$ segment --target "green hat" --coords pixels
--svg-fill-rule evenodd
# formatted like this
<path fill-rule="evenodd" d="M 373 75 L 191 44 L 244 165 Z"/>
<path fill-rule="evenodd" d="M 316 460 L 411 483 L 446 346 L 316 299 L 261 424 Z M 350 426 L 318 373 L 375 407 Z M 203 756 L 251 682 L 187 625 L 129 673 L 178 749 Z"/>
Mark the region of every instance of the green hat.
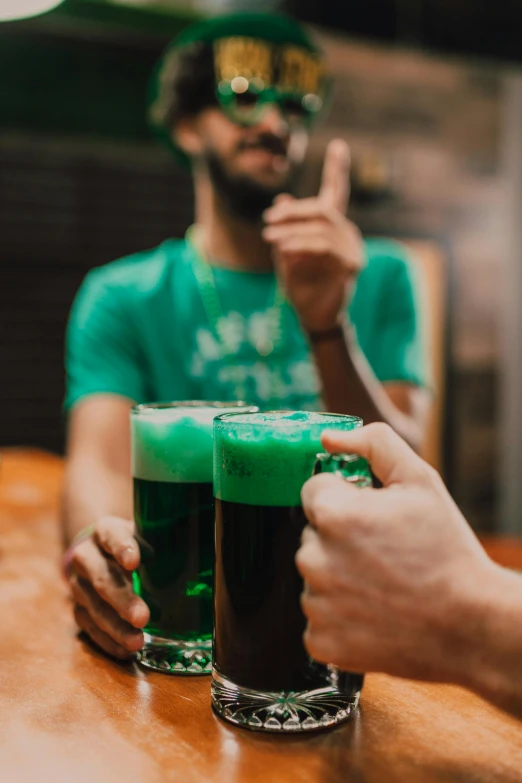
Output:
<path fill-rule="evenodd" d="M 148 118 L 154 134 L 174 152 L 180 161 L 187 165 L 189 160 L 172 139 L 172 129 L 176 114 L 176 100 L 187 103 L 193 100 L 195 106 L 219 105 L 233 121 L 243 125 L 252 125 L 259 121 L 265 106 L 276 102 L 284 114 L 303 122 L 309 122 L 318 114 L 324 103 L 328 84 L 321 52 L 301 25 L 286 16 L 258 13 L 237 13 L 203 20 L 187 28 L 169 45 L 156 67 L 150 84 Z M 193 76 L 198 64 L 203 75 Z M 179 115 L 190 113 L 181 107 Z M 206 61 L 201 69 L 202 58 Z"/>
<path fill-rule="evenodd" d="M 318 54 L 319 50 L 302 26 L 289 17 L 273 14 L 244 12 L 214 17 L 198 22 L 183 30 L 171 44 L 167 50 L 173 47 L 179 48 L 195 42 L 212 43 L 218 39 L 240 36 L 255 38 L 277 44 L 292 44 Z"/>

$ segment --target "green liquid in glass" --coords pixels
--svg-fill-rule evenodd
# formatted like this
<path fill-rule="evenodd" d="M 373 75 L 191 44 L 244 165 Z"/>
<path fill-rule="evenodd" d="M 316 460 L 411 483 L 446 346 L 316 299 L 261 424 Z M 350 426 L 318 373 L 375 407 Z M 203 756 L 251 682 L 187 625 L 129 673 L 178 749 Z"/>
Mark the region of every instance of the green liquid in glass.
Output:
<path fill-rule="evenodd" d="M 214 505 L 212 487 L 213 420 L 216 415 L 238 408 L 214 407 L 210 403 L 208 407 L 190 407 L 145 406 L 134 410 L 131 418 L 132 440 L 132 470 L 134 478 L 134 510 L 136 529 L 141 551 L 141 564 L 133 576 L 134 590 L 147 602 L 151 615 L 150 621 L 144 630 L 153 637 L 188 642 L 210 640 L 212 635 L 212 596 L 214 545 Z"/>
<path fill-rule="evenodd" d="M 135 591 L 146 601 L 151 613 L 151 619 L 145 630 L 152 635 L 170 639 L 192 641 L 212 638 L 212 590 L 214 547 L 213 533 L 214 513 L 212 485 L 208 483 L 188 483 L 154 482 L 135 478 L 134 485 L 135 520 L 138 534 L 142 541 L 141 545 L 142 555 L 140 568 L 134 575 Z"/>
<path fill-rule="evenodd" d="M 330 673 L 326 667 L 311 660 L 305 650 L 302 638 L 306 623 L 300 604 L 303 583 L 294 562 L 303 529 L 307 523 L 301 504 L 300 494 L 303 485 L 312 475 L 318 453 L 322 451 L 320 438 L 325 429 L 351 430 L 363 424 L 358 418 L 302 412 L 226 416 L 214 423 L 214 491 L 216 499 L 216 534 L 214 667 L 221 676 L 243 688 L 264 692 L 311 691 L 329 686 Z M 360 691 L 360 678 L 351 682 L 350 675 L 343 675 L 345 690 Z"/>

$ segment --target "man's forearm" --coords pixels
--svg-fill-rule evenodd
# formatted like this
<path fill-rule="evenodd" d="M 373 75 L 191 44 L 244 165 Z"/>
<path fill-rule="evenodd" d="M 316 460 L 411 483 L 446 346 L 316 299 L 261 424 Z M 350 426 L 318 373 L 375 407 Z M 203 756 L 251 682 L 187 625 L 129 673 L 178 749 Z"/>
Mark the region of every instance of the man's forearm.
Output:
<path fill-rule="evenodd" d="M 96 523 L 103 516 L 118 516 L 128 519 L 132 517 L 132 482 L 130 476 L 113 471 L 97 461 L 87 457 L 72 459 L 68 465 L 66 472 L 62 509 L 64 540 L 67 546 L 81 530 Z"/>
<path fill-rule="evenodd" d="M 467 653 L 461 664 L 460 684 L 467 686 L 498 707 L 522 719 L 522 576 L 494 565 L 492 579 L 480 586 L 482 596 L 470 613 L 473 624 L 473 631 L 467 633 L 468 643 Z"/>
<path fill-rule="evenodd" d="M 335 412 L 360 416 L 366 424 L 378 421 L 388 423 L 414 448 L 418 448 L 421 436 L 420 428 L 414 418 L 403 413 L 392 403 L 383 387 L 374 374 L 352 335 L 347 325 L 339 335 L 331 339 L 311 343 L 313 356 L 321 378 L 325 403 L 328 409 Z"/>

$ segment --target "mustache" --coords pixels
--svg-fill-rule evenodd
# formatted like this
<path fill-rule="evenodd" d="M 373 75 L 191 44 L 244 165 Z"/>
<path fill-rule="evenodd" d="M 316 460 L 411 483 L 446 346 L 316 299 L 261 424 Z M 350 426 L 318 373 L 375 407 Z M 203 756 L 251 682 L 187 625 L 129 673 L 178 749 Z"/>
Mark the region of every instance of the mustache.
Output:
<path fill-rule="evenodd" d="M 269 134 L 263 134 L 252 140 L 243 140 L 238 145 L 238 151 L 242 151 L 252 149 L 261 149 L 269 152 L 273 154 L 285 156 L 287 155 L 288 145 L 282 138 Z"/>

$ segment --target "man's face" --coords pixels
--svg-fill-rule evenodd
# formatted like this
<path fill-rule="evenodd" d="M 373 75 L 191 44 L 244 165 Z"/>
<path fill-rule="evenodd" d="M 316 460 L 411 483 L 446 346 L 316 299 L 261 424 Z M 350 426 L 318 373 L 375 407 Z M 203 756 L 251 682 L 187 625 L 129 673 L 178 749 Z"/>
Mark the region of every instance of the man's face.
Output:
<path fill-rule="evenodd" d="M 292 192 L 297 174 L 305 157 L 308 141 L 308 133 L 303 126 L 289 125 L 283 118 L 276 106 L 270 108 L 258 124 L 248 127 L 236 125 L 218 108 L 206 108 L 193 121 L 191 131 L 197 139 L 197 152 L 195 156 L 207 169 L 215 190 L 229 208 L 242 217 L 252 220 L 257 220 L 278 194 L 284 192 Z"/>

